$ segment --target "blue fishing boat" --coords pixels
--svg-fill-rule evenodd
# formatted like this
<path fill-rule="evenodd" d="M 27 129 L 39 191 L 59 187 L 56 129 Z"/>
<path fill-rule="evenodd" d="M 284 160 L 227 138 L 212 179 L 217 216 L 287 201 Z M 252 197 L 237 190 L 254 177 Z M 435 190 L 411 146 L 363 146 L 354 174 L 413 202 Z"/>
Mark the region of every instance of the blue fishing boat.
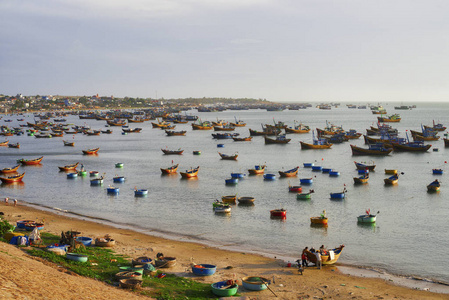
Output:
<path fill-rule="evenodd" d="M 76 237 L 76 241 L 80 242 L 86 246 L 91 246 L 93 239 L 89 237 L 85 237 L 81 236 L 82 237 Z"/>
<path fill-rule="evenodd" d="M 302 178 L 301 180 L 300 178 L 300 183 L 305 185 L 309 185 L 313 183 L 313 178 Z"/>
<path fill-rule="evenodd" d="M 329 174 L 330 177 L 336 177 L 340 176 L 340 172 L 336 171 L 330 171 Z"/>
<path fill-rule="evenodd" d="M 236 184 L 238 183 L 239 179 L 237 178 L 228 178 L 230 179 L 225 179 L 225 184 L 229 185 Z"/>
<path fill-rule="evenodd" d="M 217 144 L 217 147 L 222 148 L 224 147 L 224 144 Z"/>
<path fill-rule="evenodd" d="M 209 276 L 213 275 L 216 271 L 216 267 L 215 265 L 207 264 L 201 264 L 197 265 L 193 265 L 192 268 L 192 272 L 196 275 L 205 276 Z"/>
<path fill-rule="evenodd" d="M 344 192 L 330 193 L 330 198 L 333 199 L 344 199 L 345 197 L 346 192 L 347 192 L 346 188 L 344 188 L 343 191 Z"/>
<path fill-rule="evenodd" d="M 328 173 L 333 170 L 330 168 L 322 168 L 322 173 Z"/>
<path fill-rule="evenodd" d="M 259 291 L 267 289 L 269 284 L 270 284 L 270 280 L 267 279 L 262 277 L 246 277 L 242 278 L 242 284 L 244 288 L 248 290 Z"/>
<path fill-rule="evenodd" d="M 134 192 L 135 196 L 138 197 L 142 197 L 147 195 L 148 194 L 148 190 L 146 189 L 135 189 Z"/>
<path fill-rule="evenodd" d="M 265 174 L 263 175 L 265 180 L 274 180 L 276 179 L 276 175 L 274 174 Z"/>
<path fill-rule="evenodd" d="M 440 182 L 437 180 L 434 181 L 428 185 L 427 186 L 427 191 L 430 192 L 438 192 L 440 189 Z"/>
<path fill-rule="evenodd" d="M 312 171 L 320 171 L 321 172 L 322 171 L 322 167 L 320 166 L 312 166 L 311 169 L 312 167 Z"/>
<path fill-rule="evenodd" d="M 306 168 L 310 168 L 314 166 L 314 163 L 303 163 L 305 169 Z"/>
<path fill-rule="evenodd" d="M 125 181 L 125 177 L 123 176 L 115 176 L 117 177 L 113 177 L 113 182 L 117 183 L 121 183 Z"/>
<path fill-rule="evenodd" d="M 67 178 L 69 179 L 73 179 L 78 177 L 78 174 L 76 173 L 67 173 Z"/>
<path fill-rule="evenodd" d="M 438 175 L 442 175 L 443 174 L 443 170 L 441 169 L 433 169 L 432 172 L 433 174 Z"/>
<path fill-rule="evenodd" d="M 114 186 L 109 186 L 107 189 L 107 193 L 110 194 L 118 194 L 119 192 L 119 188 L 113 187 Z"/>
<path fill-rule="evenodd" d="M 102 185 L 104 181 L 104 177 L 102 175 L 101 177 L 93 179 L 90 180 L 90 184 L 93 186 L 98 185 Z"/>
<path fill-rule="evenodd" d="M 369 170 L 367 169 L 359 169 L 358 172 L 358 174 L 368 174 L 369 172 Z"/>
<path fill-rule="evenodd" d="M 237 179 L 243 178 L 247 175 L 243 173 L 231 173 L 231 178 L 239 178 Z"/>

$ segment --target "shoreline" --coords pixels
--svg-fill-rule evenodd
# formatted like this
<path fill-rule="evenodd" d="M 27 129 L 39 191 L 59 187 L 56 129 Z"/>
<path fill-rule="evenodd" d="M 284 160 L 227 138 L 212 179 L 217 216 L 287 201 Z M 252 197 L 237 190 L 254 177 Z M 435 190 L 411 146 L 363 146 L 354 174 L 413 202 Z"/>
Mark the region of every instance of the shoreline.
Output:
<path fill-rule="evenodd" d="M 7 208 L 12 214 L 5 213 L 4 218 L 12 223 L 20 219 L 24 218 L 23 213 L 28 215 L 39 214 L 47 218 L 57 217 L 62 220 L 71 225 L 70 229 L 78 228 L 80 223 L 87 225 L 87 228 L 94 227 L 90 224 L 95 224 L 98 229 L 106 230 L 105 233 L 116 230 L 123 235 L 132 236 L 144 236 L 156 244 L 160 243 L 182 245 L 188 248 L 194 247 L 209 250 L 215 252 L 224 252 L 233 256 L 238 255 L 251 256 L 269 262 L 278 269 L 274 274 L 288 272 L 296 275 L 297 269 L 293 267 L 288 268 L 284 266 L 290 261 L 294 262 L 297 258 L 278 256 L 272 254 L 229 247 L 224 245 L 202 242 L 199 240 L 193 240 L 188 236 L 181 236 L 167 235 L 159 231 L 150 231 L 126 224 L 115 223 L 105 219 L 92 217 L 53 207 L 22 201 L 15 207 L 11 204 L 7 206 L 2 203 L 1 208 Z M 317 272 L 326 273 L 334 273 L 331 275 L 350 277 L 352 281 L 358 282 L 362 280 L 381 280 L 382 284 L 394 288 L 404 289 L 410 292 L 438 293 L 441 297 L 447 297 L 449 300 L 449 285 L 443 282 L 437 282 L 417 277 L 397 276 L 386 272 L 382 270 L 377 270 L 373 268 L 341 264 L 336 265 L 325 266 L 323 272 L 312 267 L 306 268 L 305 273 Z M 175 272 L 182 276 L 186 276 L 186 267 L 193 261 L 193 256 L 183 258 L 188 262 L 181 273 Z M 161 252 L 150 247 L 151 248 L 138 248 L 138 249 L 152 252 Z M 124 254 L 128 255 L 133 258 L 132 252 L 138 252 L 127 249 Z M 45 230 L 55 234 L 59 234 L 60 230 L 47 230 L 47 221 Z M 112 249 L 119 253 L 124 253 L 116 247 Z M 137 242 L 142 239 L 138 238 L 133 240 Z M 167 248 L 175 248 L 175 246 L 171 245 Z M 117 237 L 115 237 L 118 242 L 121 240 Z M 24 212 L 20 215 L 16 212 Z M 273 275 L 273 278 L 278 275 Z"/>

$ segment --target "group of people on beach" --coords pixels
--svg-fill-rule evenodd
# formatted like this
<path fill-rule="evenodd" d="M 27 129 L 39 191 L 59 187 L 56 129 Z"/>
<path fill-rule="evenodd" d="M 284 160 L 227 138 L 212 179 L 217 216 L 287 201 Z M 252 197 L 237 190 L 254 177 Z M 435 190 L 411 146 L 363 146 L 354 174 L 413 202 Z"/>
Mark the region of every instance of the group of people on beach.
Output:
<path fill-rule="evenodd" d="M 9 201 L 9 197 L 7 197 L 4 199 L 5 205 L 8 205 Z M 12 202 L 13 200 L 13 205 L 16 206 L 17 204 L 17 199 L 13 199 Z"/>
<path fill-rule="evenodd" d="M 304 248 L 301 255 L 301 264 L 303 268 L 308 267 L 308 263 L 310 262 L 307 255 L 308 252 L 316 256 L 316 261 L 315 266 L 319 269 L 323 268 L 322 267 L 322 260 L 321 255 L 328 255 L 328 252 L 324 247 L 322 244 L 318 251 L 313 248 L 310 249 L 307 247 Z"/>

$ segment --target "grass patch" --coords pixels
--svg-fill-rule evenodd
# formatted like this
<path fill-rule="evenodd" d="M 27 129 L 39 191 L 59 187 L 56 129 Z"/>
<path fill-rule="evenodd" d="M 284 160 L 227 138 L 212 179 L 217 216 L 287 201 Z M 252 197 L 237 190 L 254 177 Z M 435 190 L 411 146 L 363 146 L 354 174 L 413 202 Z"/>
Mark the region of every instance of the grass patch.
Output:
<path fill-rule="evenodd" d="M 132 266 L 127 257 L 116 253 L 112 249 L 97 247 L 82 247 L 71 252 L 89 255 L 88 263 L 77 262 L 69 260 L 63 256 L 57 255 L 38 246 L 33 246 L 27 250 L 27 253 L 33 256 L 41 258 L 61 266 L 71 271 L 80 275 L 100 280 L 112 285 L 117 285 L 114 280 L 115 274 L 119 272 L 119 266 Z M 163 278 L 144 276 L 142 285 L 143 289 L 138 289 L 133 292 L 159 299 L 169 300 L 174 299 L 198 299 L 217 298 L 211 291 L 210 284 L 201 283 L 185 278 L 169 274 Z M 47 233 L 41 233 L 42 245 L 48 245 L 58 243 L 61 237 Z M 159 270 L 158 273 L 163 273 Z"/>

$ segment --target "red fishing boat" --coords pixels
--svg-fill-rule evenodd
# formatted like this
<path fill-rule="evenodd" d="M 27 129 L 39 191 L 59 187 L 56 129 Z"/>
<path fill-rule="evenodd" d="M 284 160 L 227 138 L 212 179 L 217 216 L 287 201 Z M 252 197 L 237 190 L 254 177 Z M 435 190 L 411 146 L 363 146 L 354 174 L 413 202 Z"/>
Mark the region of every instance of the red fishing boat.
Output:
<path fill-rule="evenodd" d="M 293 186 L 289 185 L 289 192 L 293 192 L 300 193 L 302 192 L 302 186 L 298 185 L 300 186 Z"/>
<path fill-rule="evenodd" d="M 8 183 L 21 182 L 23 177 L 24 177 L 25 173 L 24 171 L 24 173 L 16 175 L 5 177 L 0 177 L 0 179 L 2 182 L 3 183 Z"/>
<path fill-rule="evenodd" d="M 43 156 L 40 157 L 35 159 L 30 160 L 24 159 L 23 158 L 18 160 L 17 162 L 22 164 L 23 165 L 35 165 L 40 164 L 43 158 Z"/>
<path fill-rule="evenodd" d="M 94 149 L 82 150 L 83 154 L 89 155 L 96 154 L 98 153 L 96 152 L 98 152 L 100 148 L 92 148 Z"/>
<path fill-rule="evenodd" d="M 281 208 L 282 209 L 278 209 L 270 210 L 270 215 L 271 217 L 280 218 L 286 218 L 286 213 L 287 211 L 285 209 Z"/>

